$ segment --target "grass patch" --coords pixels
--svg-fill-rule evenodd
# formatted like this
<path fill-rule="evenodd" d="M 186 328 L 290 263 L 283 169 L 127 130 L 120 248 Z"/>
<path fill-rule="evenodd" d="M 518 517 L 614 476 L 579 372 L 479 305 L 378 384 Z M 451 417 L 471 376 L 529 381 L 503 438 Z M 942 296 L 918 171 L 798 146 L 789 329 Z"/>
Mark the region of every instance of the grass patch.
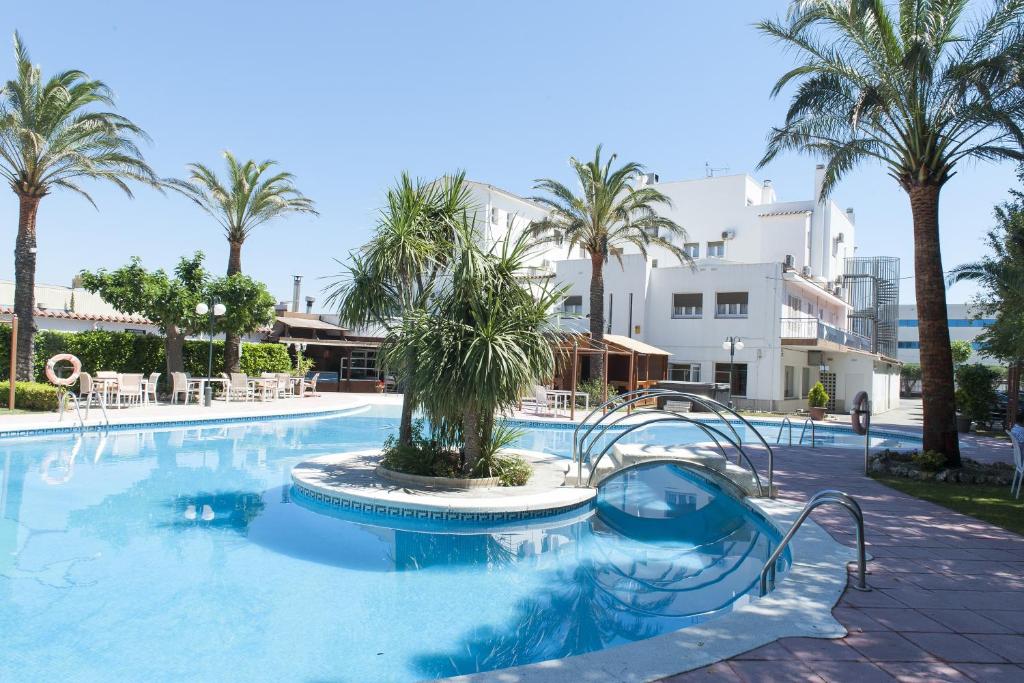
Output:
<path fill-rule="evenodd" d="M 894 489 L 987 522 L 1019 534 L 1024 534 L 1024 497 L 1014 500 L 1009 493 L 1009 486 L 955 484 L 932 481 L 921 481 L 883 476 L 874 476 L 875 480 Z"/>

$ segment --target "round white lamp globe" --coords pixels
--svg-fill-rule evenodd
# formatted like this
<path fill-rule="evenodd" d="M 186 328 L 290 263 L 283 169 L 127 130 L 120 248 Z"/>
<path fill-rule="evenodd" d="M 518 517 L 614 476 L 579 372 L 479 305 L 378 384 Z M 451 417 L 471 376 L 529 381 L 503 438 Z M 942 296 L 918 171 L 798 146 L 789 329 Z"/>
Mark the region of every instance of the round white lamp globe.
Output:
<path fill-rule="evenodd" d="M 198 315 L 204 315 L 208 313 L 209 309 L 207 304 L 203 302 L 199 302 L 201 303 L 197 304 L 195 310 Z"/>
<path fill-rule="evenodd" d="M 226 312 L 226 308 L 224 304 L 220 303 L 215 303 L 213 310 L 215 316 L 222 316 Z"/>

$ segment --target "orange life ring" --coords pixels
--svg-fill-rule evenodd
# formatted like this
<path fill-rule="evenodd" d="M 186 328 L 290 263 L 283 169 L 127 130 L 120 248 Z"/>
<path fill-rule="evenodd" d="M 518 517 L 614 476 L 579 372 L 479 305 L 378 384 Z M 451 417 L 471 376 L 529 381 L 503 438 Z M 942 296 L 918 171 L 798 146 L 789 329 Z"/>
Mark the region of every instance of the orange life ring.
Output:
<path fill-rule="evenodd" d="M 81 362 L 75 355 L 65 353 L 55 355 L 48 360 L 45 367 L 45 373 L 48 380 L 53 384 L 59 386 L 71 386 L 78 380 L 82 366 Z M 65 378 L 58 377 L 55 372 L 55 364 L 61 361 L 68 361 L 72 367 L 72 371 L 70 376 Z"/>
<path fill-rule="evenodd" d="M 851 424 L 854 432 L 859 435 L 865 435 L 870 427 L 870 404 L 868 394 L 864 391 L 860 391 L 855 396 L 853 400 L 853 407 L 850 412 L 851 420 Z"/>

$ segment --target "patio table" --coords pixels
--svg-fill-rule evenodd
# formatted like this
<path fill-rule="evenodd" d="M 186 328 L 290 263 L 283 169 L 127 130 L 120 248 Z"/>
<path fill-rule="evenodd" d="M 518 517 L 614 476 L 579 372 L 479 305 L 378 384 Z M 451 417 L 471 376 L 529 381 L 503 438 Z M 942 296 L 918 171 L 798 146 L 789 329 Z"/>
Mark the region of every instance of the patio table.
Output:
<path fill-rule="evenodd" d="M 585 402 L 585 410 L 589 410 L 589 394 L 585 392 L 573 392 L 569 390 L 547 390 L 546 394 L 555 398 L 555 408 L 556 412 L 560 409 L 559 404 L 561 403 L 564 410 L 569 411 L 569 401 L 579 397 L 583 397 Z"/>
<path fill-rule="evenodd" d="M 205 388 L 207 384 L 213 385 L 217 384 L 221 385 L 224 390 L 225 401 L 229 402 L 229 392 L 226 391 L 229 381 L 227 379 L 220 377 L 190 377 L 186 379 L 188 384 L 199 384 L 199 396 L 201 397 L 205 396 Z"/>
<path fill-rule="evenodd" d="M 272 400 L 276 397 L 278 381 L 276 378 L 249 378 L 249 384 L 254 388 L 254 392 L 259 390 L 260 396 L 260 400 L 268 400 L 268 396 Z"/>

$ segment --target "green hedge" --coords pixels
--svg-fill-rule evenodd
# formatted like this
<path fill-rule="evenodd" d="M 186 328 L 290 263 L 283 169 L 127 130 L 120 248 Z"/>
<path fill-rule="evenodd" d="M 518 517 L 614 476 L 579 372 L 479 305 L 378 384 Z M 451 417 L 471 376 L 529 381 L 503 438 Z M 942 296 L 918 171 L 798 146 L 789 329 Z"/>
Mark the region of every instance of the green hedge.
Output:
<path fill-rule="evenodd" d="M 57 387 L 47 383 L 29 382 L 15 382 L 15 407 L 22 410 L 37 411 L 52 411 L 58 408 L 58 398 Z M 0 384 L 0 407 L 7 408 L 9 395 L 9 380 L 2 380 Z"/>
<path fill-rule="evenodd" d="M 166 373 L 166 358 L 163 337 L 101 330 L 77 332 L 42 330 L 35 335 L 34 375 L 37 381 L 46 383 L 45 364 L 50 357 L 59 353 L 70 353 L 81 359 L 83 370 L 94 373 L 99 370 L 107 370 L 148 374 L 152 372 Z M 242 371 L 250 375 L 257 375 L 263 372 L 291 372 L 292 361 L 285 346 L 271 343 L 244 343 L 240 361 Z M 210 343 L 200 340 L 186 340 L 183 355 L 185 370 L 194 375 L 206 375 Z M 0 325 L 0 376 L 9 377 L 10 326 Z M 213 370 L 215 374 L 223 371 L 223 341 L 214 341 Z"/>

